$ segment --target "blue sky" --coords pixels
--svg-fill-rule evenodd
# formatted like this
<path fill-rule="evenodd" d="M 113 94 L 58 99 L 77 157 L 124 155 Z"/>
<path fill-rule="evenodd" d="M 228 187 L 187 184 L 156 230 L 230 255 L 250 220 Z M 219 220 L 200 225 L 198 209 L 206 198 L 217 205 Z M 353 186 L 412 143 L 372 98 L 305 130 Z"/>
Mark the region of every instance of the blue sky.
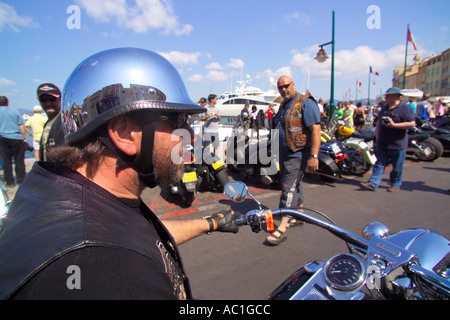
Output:
<path fill-rule="evenodd" d="M 408 50 L 422 58 L 439 53 L 450 47 L 449 21 L 450 3 L 446 0 L 417 1 L 351 0 L 332 1 L 270 0 L 51 0 L 44 1 L 26 0 L 0 0 L 0 95 L 7 95 L 12 107 L 30 109 L 36 104 L 36 88 L 40 83 L 51 82 L 63 88 L 66 80 L 78 63 L 96 52 L 115 47 L 140 47 L 160 53 L 170 60 L 180 72 L 190 96 L 195 101 L 211 93 L 219 94 L 236 86 L 236 81 L 251 76 L 253 86 L 269 89 L 269 79 L 285 74 L 292 75 L 298 91 L 305 91 L 309 82 L 309 89 L 316 98 L 330 99 L 330 60 L 320 65 L 314 58 L 321 44 L 331 41 L 332 11 L 335 10 L 335 38 L 336 42 L 335 67 L 335 99 L 343 99 L 348 89 L 354 100 L 357 80 L 363 84 L 357 93 L 359 98 L 368 96 L 369 65 L 381 75 L 372 77 L 371 97 L 384 92 L 391 86 L 394 67 L 404 64 L 406 34 L 408 22 L 418 47 L 416 53 L 409 43 Z M 331 56 L 331 45 L 324 48 Z"/>

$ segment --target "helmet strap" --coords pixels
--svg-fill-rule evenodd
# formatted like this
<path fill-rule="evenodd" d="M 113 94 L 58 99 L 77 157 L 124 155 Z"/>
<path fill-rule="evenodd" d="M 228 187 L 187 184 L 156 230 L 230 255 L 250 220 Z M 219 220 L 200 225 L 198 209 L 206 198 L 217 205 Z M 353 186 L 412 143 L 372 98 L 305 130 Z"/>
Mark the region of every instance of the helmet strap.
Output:
<path fill-rule="evenodd" d="M 156 121 L 151 121 L 153 122 L 148 122 L 143 125 L 141 146 L 141 150 L 140 154 L 136 156 L 134 162 L 136 165 L 137 169 L 140 179 L 144 182 L 147 187 L 152 188 L 156 187 L 158 185 L 157 176 L 153 166 L 153 149 L 154 143 L 155 129 Z"/>
<path fill-rule="evenodd" d="M 156 187 L 158 184 L 157 176 L 153 166 L 153 150 L 155 130 L 155 126 L 156 122 L 153 121 L 142 125 L 142 133 L 141 150 L 140 154 L 132 156 L 126 154 L 119 149 L 112 141 L 106 129 L 99 131 L 98 139 L 109 149 L 117 155 L 116 167 L 129 167 L 133 169 L 138 173 L 139 177 L 147 187 L 152 188 Z"/>

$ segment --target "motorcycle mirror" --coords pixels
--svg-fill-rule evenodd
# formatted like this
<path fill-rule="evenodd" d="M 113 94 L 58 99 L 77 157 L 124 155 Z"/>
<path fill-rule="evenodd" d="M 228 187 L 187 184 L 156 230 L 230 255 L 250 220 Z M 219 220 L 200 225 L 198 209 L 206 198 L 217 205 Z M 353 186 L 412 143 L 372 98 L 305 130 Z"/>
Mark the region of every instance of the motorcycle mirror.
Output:
<path fill-rule="evenodd" d="M 375 236 L 377 237 L 384 238 L 388 236 L 389 236 L 390 232 L 388 228 L 383 224 L 379 222 L 373 222 L 365 226 L 362 232 L 364 238 L 368 240 Z"/>
<path fill-rule="evenodd" d="M 231 200 L 235 202 L 241 203 L 242 202 L 248 197 L 248 189 L 244 182 L 236 181 L 231 181 L 226 184 L 223 192 L 226 197 Z"/>

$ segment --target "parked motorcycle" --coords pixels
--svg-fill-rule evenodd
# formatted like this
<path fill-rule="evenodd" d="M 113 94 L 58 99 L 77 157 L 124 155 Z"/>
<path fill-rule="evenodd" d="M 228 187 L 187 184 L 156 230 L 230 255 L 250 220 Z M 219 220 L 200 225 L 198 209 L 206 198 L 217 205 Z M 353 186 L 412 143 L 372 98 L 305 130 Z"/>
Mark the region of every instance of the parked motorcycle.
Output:
<path fill-rule="evenodd" d="M 198 185 L 197 171 L 194 165 L 193 167 L 194 159 L 194 149 L 192 145 L 187 145 L 189 146 L 185 146 L 183 153 L 183 159 L 184 169 L 181 180 L 175 184 L 171 184 L 171 193 L 180 196 L 181 200 L 183 206 L 188 207 L 192 204 L 196 196 Z"/>
<path fill-rule="evenodd" d="M 349 157 L 350 166 L 353 174 L 363 174 L 369 171 L 376 161 L 375 149 L 374 145 L 375 141 L 375 131 L 360 129 L 350 128 L 342 125 L 340 125 L 335 133 L 336 138 L 344 149 L 351 152 L 351 157 Z"/>
<path fill-rule="evenodd" d="M 419 129 L 426 133 L 430 133 L 431 137 L 438 140 L 443 146 L 443 150 L 438 150 L 437 153 L 441 152 L 440 157 L 444 151 L 450 151 L 450 130 L 448 127 L 448 121 L 444 117 L 442 121 L 437 120 L 434 124 L 429 120 L 424 119 L 420 117 L 416 117 L 416 125 Z"/>
<path fill-rule="evenodd" d="M 232 133 L 227 142 L 227 166 L 231 171 L 240 172 L 245 172 L 250 176 L 266 185 L 278 188 L 280 185 L 280 168 L 277 157 L 277 153 L 272 150 L 271 138 L 265 138 L 261 137 L 260 141 L 252 144 L 239 117 L 237 117 Z M 340 151 L 338 144 L 329 143 L 321 146 L 318 156 L 319 164 L 319 169 L 312 173 L 319 175 L 325 179 L 330 180 L 342 180 L 341 172 L 334 159 L 336 158 L 335 154 Z M 275 129 L 272 134 L 277 134 Z"/>
<path fill-rule="evenodd" d="M 443 152 L 443 147 L 441 143 L 436 139 L 431 136 L 430 132 L 426 132 L 415 127 L 412 129 L 408 130 L 408 147 L 406 151 L 409 154 L 414 154 L 419 160 L 424 161 L 433 161 L 442 156 Z"/>
<path fill-rule="evenodd" d="M 268 296 L 268 300 L 409 300 L 450 299 L 450 241 L 437 232 L 423 228 L 409 229 L 393 234 L 381 223 L 375 221 L 364 228 L 362 237 L 341 228 L 325 215 L 315 210 L 303 208 L 302 212 L 294 209 L 265 210 L 254 196 L 249 193 L 246 184 L 237 181 L 227 183 L 224 193 L 231 201 L 242 202 L 250 196 L 258 205 L 259 209 L 250 211 L 234 221 L 239 225 L 249 225 L 253 232 L 265 231 L 270 232 L 275 231 L 274 218 L 286 215 L 329 231 L 334 235 L 347 243 L 349 253 L 340 253 L 323 262 L 312 260 L 296 271 Z M 325 221 L 306 213 L 306 211 L 316 213 L 330 221 Z"/>
<path fill-rule="evenodd" d="M 195 150 L 191 145 L 186 147 L 187 152 L 184 156 L 184 170 L 181 181 L 176 185 L 172 187 L 172 192 L 180 194 L 185 205 L 189 206 L 194 199 L 197 191 L 213 189 L 222 192 L 226 184 L 229 180 L 228 174 L 225 165 L 224 161 L 220 159 L 217 155 L 212 152 L 205 154 L 205 148 L 203 147 L 199 150 Z"/>
<path fill-rule="evenodd" d="M 340 124 L 337 118 L 337 114 L 335 114 L 328 127 L 322 131 L 322 148 L 326 148 L 326 144 L 335 142 L 339 147 L 341 152 L 337 152 L 333 158 L 343 174 L 347 174 L 360 175 L 368 172 L 372 165 L 376 162 L 376 158 L 374 154 L 373 147 L 374 134 L 369 132 L 363 134 L 363 130 L 349 128 Z"/>
<path fill-rule="evenodd" d="M 223 191 L 224 187 L 229 180 L 229 178 L 224 161 L 220 159 L 217 155 L 210 151 L 207 159 L 204 154 L 199 163 L 194 159 L 193 163 L 188 166 L 191 167 L 197 172 L 197 181 L 198 190 L 207 189 L 214 189 L 221 192 Z"/>
<path fill-rule="evenodd" d="M 325 141 L 327 142 L 322 142 L 320 147 L 318 156 L 319 164 L 319 169 L 312 173 L 322 176 L 325 180 L 332 181 L 342 181 L 342 169 L 345 165 L 344 163 L 347 157 L 342 151 L 342 150 L 336 141 L 332 140 Z"/>
<path fill-rule="evenodd" d="M 375 148 L 375 138 L 374 129 L 372 130 L 354 129 L 343 126 L 339 126 L 335 133 L 338 140 L 342 142 L 344 147 L 351 149 L 352 147 L 359 151 L 364 157 L 370 166 L 374 165 L 376 161 Z M 431 132 L 427 132 L 416 127 L 415 128 L 408 130 L 408 143 L 407 154 L 414 154 L 420 161 L 432 161 L 443 155 L 443 147 L 439 140 L 431 136 Z"/>
<path fill-rule="evenodd" d="M 227 168 L 233 172 L 245 172 L 248 177 L 252 177 L 256 181 L 261 182 L 264 186 L 278 188 L 280 183 L 280 167 L 277 158 L 277 152 L 272 152 L 272 146 L 270 136 L 262 137 L 257 141 L 251 141 L 247 133 L 245 122 L 238 116 L 233 127 L 231 134 L 227 141 L 226 148 L 226 160 Z"/>
<path fill-rule="evenodd" d="M 445 115 L 435 118 L 432 123 L 436 128 L 446 129 L 450 130 L 450 114 L 448 113 L 445 114 Z"/>
<path fill-rule="evenodd" d="M 224 161 L 216 154 L 206 149 L 202 142 L 202 127 L 201 123 L 193 123 L 191 126 L 194 132 L 196 139 L 194 146 L 189 144 L 183 146 L 183 159 L 184 169 L 181 181 L 171 185 L 171 192 L 176 195 L 180 196 L 183 206 L 189 207 L 194 200 L 197 192 L 208 189 L 216 190 L 222 192 L 225 185 L 229 180 L 228 175 Z"/>

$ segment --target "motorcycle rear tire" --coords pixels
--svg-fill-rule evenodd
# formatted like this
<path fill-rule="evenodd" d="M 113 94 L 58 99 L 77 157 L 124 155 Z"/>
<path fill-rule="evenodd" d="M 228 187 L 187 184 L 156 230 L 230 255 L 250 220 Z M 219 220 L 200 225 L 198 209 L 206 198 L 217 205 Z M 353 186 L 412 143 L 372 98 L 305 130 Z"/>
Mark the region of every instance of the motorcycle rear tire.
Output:
<path fill-rule="evenodd" d="M 433 161 L 438 158 L 442 156 L 443 152 L 443 148 L 442 143 L 438 140 L 432 137 L 428 137 L 428 138 L 422 141 L 418 141 L 418 144 L 422 146 L 423 147 L 429 147 L 432 151 L 430 155 L 427 156 L 424 154 L 419 150 L 415 151 L 414 153 L 417 158 L 422 161 Z"/>
<path fill-rule="evenodd" d="M 187 191 L 185 187 L 183 185 L 180 194 L 183 206 L 188 207 L 190 207 L 192 204 L 195 198 L 196 192 L 194 191 Z"/>
<path fill-rule="evenodd" d="M 225 168 L 223 168 L 223 169 L 215 173 L 216 182 L 216 188 L 221 192 L 223 191 L 226 184 L 229 180 L 228 174 Z"/>
<path fill-rule="evenodd" d="M 349 163 L 349 166 L 352 174 L 357 175 L 362 175 L 368 172 L 371 166 L 367 162 L 363 155 L 357 151 L 355 150 L 349 150 L 346 161 Z"/>

